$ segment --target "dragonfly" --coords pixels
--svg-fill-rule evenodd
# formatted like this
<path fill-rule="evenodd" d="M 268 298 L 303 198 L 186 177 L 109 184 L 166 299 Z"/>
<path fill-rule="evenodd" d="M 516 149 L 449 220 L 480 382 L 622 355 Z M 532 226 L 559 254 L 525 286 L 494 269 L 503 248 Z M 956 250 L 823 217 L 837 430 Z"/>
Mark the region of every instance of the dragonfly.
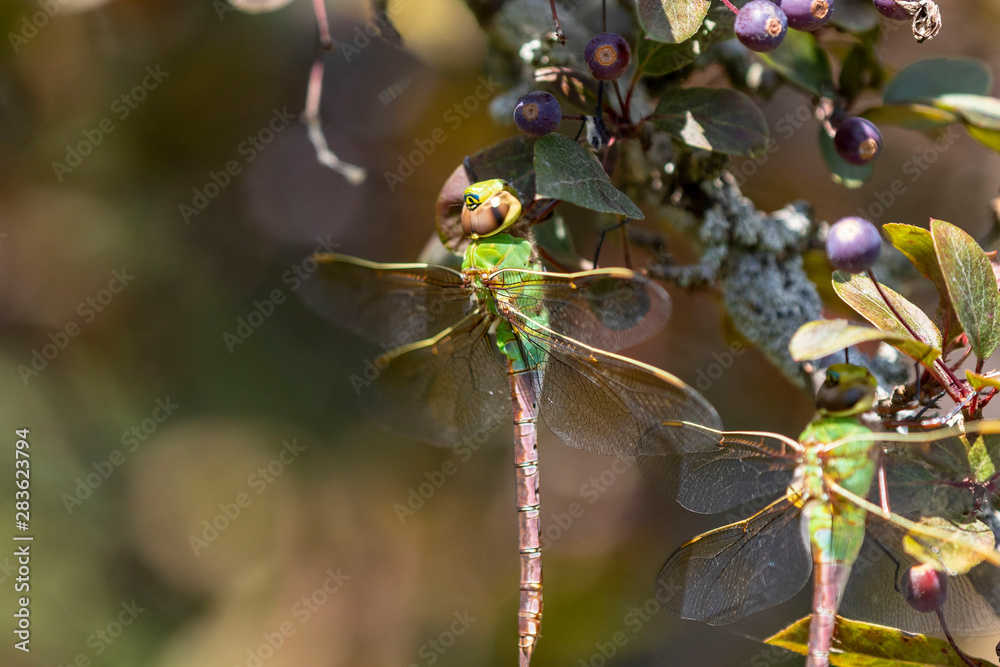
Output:
<path fill-rule="evenodd" d="M 456 447 L 484 434 L 513 413 L 515 486 L 520 564 L 518 631 L 519 665 L 527 667 L 538 642 L 543 605 L 542 590 L 537 424 L 539 416 L 563 442 L 582 450 L 632 459 L 666 450 L 665 438 L 691 439 L 693 434 L 659 432 L 658 425 L 669 418 L 720 429 L 718 413 L 700 394 L 669 373 L 615 353 L 650 337 L 667 324 L 671 301 L 663 288 L 640 274 L 619 267 L 573 273 L 544 272 L 522 211 L 520 195 L 510 183 L 496 179 L 472 184 L 465 190 L 460 220 L 468 242 L 460 270 L 429 264 L 378 264 L 338 254 L 316 254 L 317 270 L 301 289 L 307 304 L 339 325 L 385 349 L 371 365 L 377 377 L 362 393 L 362 405 L 379 421 L 393 430 L 440 445 Z"/>
<path fill-rule="evenodd" d="M 768 432 L 724 432 L 704 425 L 676 422 L 661 424 L 662 431 L 700 434 L 700 440 L 664 438 L 680 446 L 665 454 L 640 458 L 641 468 L 675 471 L 673 475 L 656 475 L 689 511 L 713 514 L 741 506 L 757 513 L 694 538 L 668 557 L 657 577 L 656 594 L 665 607 L 681 617 L 716 625 L 730 623 L 791 598 L 814 578 L 807 667 L 829 666 L 837 613 L 841 611 L 857 619 L 925 634 L 939 632 L 938 617 L 912 610 L 901 595 L 901 577 L 907 566 L 924 561 L 953 576 L 943 613 L 953 633 L 969 635 L 1000 634 L 1000 560 L 990 533 L 987 543 L 960 530 L 916 520 L 917 515 L 963 513 L 954 504 L 971 495 L 959 480 L 950 485 L 939 473 L 941 444 L 958 440 L 964 433 L 954 429 L 910 434 L 873 432 L 857 419 L 874 404 L 876 381 L 864 367 L 841 364 L 831 366 L 817 397 L 819 415 L 796 440 Z M 969 551 L 979 564 L 965 573 L 945 561 L 946 545 Z M 969 423 L 965 433 L 1000 433 L 999 422 Z M 934 505 L 927 501 L 939 490 L 948 501 Z M 911 519 L 893 510 L 897 500 L 901 511 L 912 510 Z"/>

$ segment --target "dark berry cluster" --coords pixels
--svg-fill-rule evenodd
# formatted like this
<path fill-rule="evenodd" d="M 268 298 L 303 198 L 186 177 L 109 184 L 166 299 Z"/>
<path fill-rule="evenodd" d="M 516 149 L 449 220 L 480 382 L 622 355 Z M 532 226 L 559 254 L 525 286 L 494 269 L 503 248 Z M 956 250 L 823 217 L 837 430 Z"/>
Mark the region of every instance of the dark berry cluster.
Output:
<path fill-rule="evenodd" d="M 600 81 L 615 81 L 624 74 L 631 62 L 631 49 L 625 38 L 618 34 L 609 32 L 601 32 L 593 37 L 584 49 L 584 59 L 592 75 Z M 540 137 L 556 130 L 559 126 L 562 119 L 562 113 L 558 102 L 554 96 L 545 91 L 533 91 L 522 96 L 515 105 L 514 116 L 515 124 L 525 134 L 535 137 Z"/>
<path fill-rule="evenodd" d="M 740 42 L 750 49 L 759 52 L 770 52 L 781 44 L 789 27 L 801 31 L 815 31 L 829 21 L 834 11 L 834 0 L 752 0 L 738 10 L 729 5 L 737 14 L 735 25 L 735 33 Z"/>

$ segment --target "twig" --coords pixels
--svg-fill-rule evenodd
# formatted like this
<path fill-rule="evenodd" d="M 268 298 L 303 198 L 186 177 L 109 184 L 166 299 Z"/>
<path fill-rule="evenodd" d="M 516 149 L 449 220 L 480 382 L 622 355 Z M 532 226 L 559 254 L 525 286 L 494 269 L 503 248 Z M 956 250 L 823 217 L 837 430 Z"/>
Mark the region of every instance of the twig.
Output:
<path fill-rule="evenodd" d="M 353 185 L 360 185 L 366 179 L 366 169 L 341 161 L 329 148 L 322 127 L 322 123 L 319 111 L 325 67 L 323 50 L 318 55 L 311 69 L 307 92 L 306 107 L 303 113 L 302 120 L 307 128 L 310 141 L 315 148 L 317 159 L 320 163 L 340 173 Z M 320 5 L 322 0 L 316 0 Z"/>
<path fill-rule="evenodd" d="M 324 50 L 331 50 L 333 47 L 333 41 L 330 32 L 330 28 L 325 6 L 325 0 L 313 0 L 314 12 L 316 17 L 319 34 L 320 44 Z"/>

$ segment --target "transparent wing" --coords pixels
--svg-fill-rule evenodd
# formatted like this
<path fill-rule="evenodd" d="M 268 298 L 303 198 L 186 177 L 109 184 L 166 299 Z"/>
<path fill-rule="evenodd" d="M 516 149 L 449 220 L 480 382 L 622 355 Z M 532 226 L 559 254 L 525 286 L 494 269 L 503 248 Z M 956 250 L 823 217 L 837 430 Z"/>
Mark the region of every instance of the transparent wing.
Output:
<path fill-rule="evenodd" d="M 507 306 L 522 312 L 529 319 L 536 319 L 541 311 L 547 314 L 547 327 L 554 332 L 601 350 L 614 351 L 629 347 L 653 336 L 665 326 L 671 314 L 671 302 L 666 292 L 659 284 L 629 270 L 610 268 L 570 274 L 549 273 L 524 270 L 504 269 L 491 274 L 486 280 L 496 297 Z"/>
<path fill-rule="evenodd" d="M 906 568 L 917 562 L 901 548 L 904 531 L 875 517 L 869 517 L 866 538 L 858 558 L 852 567 L 841 609 L 842 615 L 855 619 L 898 628 L 909 632 L 940 635 L 942 631 L 936 615 L 932 613 L 920 613 L 908 605 L 901 592 L 901 578 Z M 948 578 L 948 593 L 943 612 L 951 634 L 973 636 L 1000 634 L 1000 619 L 997 614 L 1000 601 L 1000 568 L 984 562 L 966 575 Z"/>
<path fill-rule="evenodd" d="M 832 452 L 858 442 L 874 442 L 881 445 L 889 504 L 892 511 L 903 516 L 936 516 L 956 520 L 969 516 L 973 508 L 978 490 L 974 482 L 980 475 L 979 467 L 986 461 L 993 462 L 986 467 L 991 471 L 1000 457 L 1000 421 L 990 420 L 967 424 L 964 429 L 950 428 L 918 433 L 875 432 L 842 439 L 830 444 L 828 449 Z M 978 467 L 970 460 L 970 454 L 981 463 Z M 876 484 L 872 494 L 880 492 Z"/>
<path fill-rule="evenodd" d="M 657 597 L 665 607 L 683 618 L 703 621 L 712 625 L 731 623 L 751 614 L 787 600 L 800 591 L 809 579 L 812 563 L 800 534 L 799 519 L 800 510 L 786 499 L 781 499 L 747 520 L 722 527 L 697 537 L 683 546 L 670 557 L 659 572 L 656 583 Z"/>
<path fill-rule="evenodd" d="M 690 423 L 665 422 L 647 430 L 638 463 L 643 475 L 665 492 L 676 497 L 685 508 L 698 513 L 718 513 L 744 503 L 766 499 L 770 501 L 784 493 L 792 479 L 798 456 L 798 444 L 777 434 L 750 432 L 725 432 Z"/>
<path fill-rule="evenodd" d="M 387 349 L 426 339 L 457 323 L 477 307 L 473 292 L 463 279 L 462 274 L 444 267 L 421 264 L 379 264 L 332 253 L 322 253 L 313 256 L 318 265 L 316 271 L 301 284 L 300 293 L 309 307 L 338 326 L 374 342 Z"/>
<path fill-rule="evenodd" d="M 441 445 L 454 446 L 481 438 L 511 412 L 511 400 L 506 371 L 488 334 L 491 320 L 478 312 L 430 339 L 395 349 L 373 362 L 380 375 L 359 389 L 361 403 L 375 420 L 400 433 Z"/>
<path fill-rule="evenodd" d="M 511 321 L 522 345 L 529 355 L 543 355 L 545 360 L 540 391 L 540 413 L 551 430 L 569 445 L 584 450 L 623 457 L 635 457 L 645 453 L 644 447 L 663 447 L 663 442 L 644 439 L 645 432 L 665 419 L 681 420 L 717 426 L 721 423 L 713 407 L 699 394 L 672 375 L 648 365 L 587 346 L 517 317 L 512 317 Z"/>

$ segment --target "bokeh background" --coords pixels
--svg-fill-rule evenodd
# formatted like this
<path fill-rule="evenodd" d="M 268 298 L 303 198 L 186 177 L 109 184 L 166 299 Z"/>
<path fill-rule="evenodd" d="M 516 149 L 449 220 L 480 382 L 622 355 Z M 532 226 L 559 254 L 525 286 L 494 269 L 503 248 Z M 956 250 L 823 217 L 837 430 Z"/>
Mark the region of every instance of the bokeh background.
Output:
<path fill-rule="evenodd" d="M 370 350 L 304 308 L 288 276 L 319 243 L 377 261 L 413 261 L 433 232 L 433 205 L 440 186 L 465 155 L 515 132 L 492 121 L 485 103 L 455 127 L 445 112 L 474 92 L 486 58 L 486 40 L 460 0 L 402 0 L 394 19 L 406 43 L 405 53 L 374 38 L 349 59 L 330 53 L 322 108 L 331 145 L 340 156 L 370 170 L 359 188 L 317 163 L 298 115 L 317 42 L 311 4 L 300 0 L 274 13 L 252 16 L 206 0 L 52 0 L 0 3 L 0 293 L 0 401 L 4 535 L 14 534 L 12 466 L 15 428 L 30 428 L 32 472 L 32 652 L 12 649 L 13 546 L 0 548 L 0 663 L 17 667 L 80 665 L 183 667 L 511 665 L 515 658 L 518 567 L 509 426 L 504 425 L 468 457 L 384 432 L 362 417 L 350 377 L 363 374 Z M 690 515 L 644 486 L 634 469 L 565 446 L 542 431 L 543 518 L 546 529 L 544 635 L 535 659 L 539 666 L 778 664 L 784 657 L 756 642 L 807 611 L 804 596 L 731 630 L 668 618 L 650 598 L 654 575 L 669 552 L 718 520 Z M 888 128 L 875 177 L 861 190 L 848 191 L 830 182 L 815 145 L 816 123 L 810 119 L 789 136 L 776 133 L 781 149 L 747 177 L 743 188 L 764 211 L 807 197 L 828 221 L 870 206 L 900 178 L 907 188 L 876 221 L 924 224 L 930 216 L 955 222 L 977 237 L 988 238 L 993 224 L 989 206 L 1000 185 L 997 157 L 961 134 L 914 182 L 902 166 L 932 145 L 925 136 Z M 741 353 L 705 391 L 729 427 L 796 434 L 811 415 L 811 403 L 752 350 Z M 694 383 L 729 351 L 713 295 L 672 290 L 677 314 L 667 334 L 630 353 Z M 896 68 L 933 54 L 977 57 L 1000 69 L 1000 6 L 990 0 L 942 0 L 946 23 L 939 37 L 919 47 L 904 29 L 888 34 L 882 54 Z M 334 36 L 353 44 L 369 17 L 364 0 L 328 1 Z M 403 183 L 390 189 L 383 174 L 440 127 L 447 137 Z M 450 461 L 458 468 L 416 511 L 401 518 L 397 508 Z M 773 124 L 808 101 L 786 90 L 763 105 Z M 566 214 L 584 255 L 593 249 L 597 219 Z M 260 326 L 238 333 L 239 320 L 265 310 Z M 53 15 L 33 30 L 25 26 L 46 5 Z M 620 262 L 620 247 L 611 242 L 605 261 Z M 585 1 L 576 11 L 592 14 L 598 3 Z M 219 177 L 231 161 L 237 176 Z"/>

